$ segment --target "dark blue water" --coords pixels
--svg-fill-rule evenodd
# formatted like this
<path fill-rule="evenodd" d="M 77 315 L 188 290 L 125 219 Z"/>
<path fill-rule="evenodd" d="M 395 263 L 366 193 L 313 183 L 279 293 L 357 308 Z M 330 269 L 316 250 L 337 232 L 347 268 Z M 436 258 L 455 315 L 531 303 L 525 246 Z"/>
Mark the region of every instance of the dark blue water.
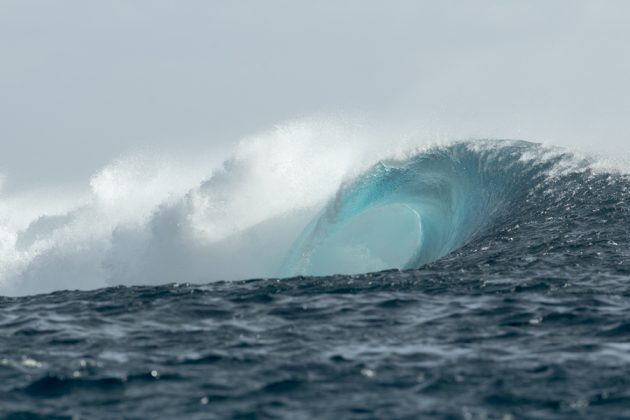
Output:
<path fill-rule="evenodd" d="M 630 181 L 626 175 L 593 170 L 589 164 L 561 154 L 534 161 L 522 158 L 531 146 L 519 144 L 498 154 L 457 147 L 427 155 L 391 170 L 375 169 L 376 189 L 367 194 L 370 200 L 391 200 L 386 191 L 423 192 L 425 199 L 416 205 L 433 216 L 423 220 L 422 231 L 431 233 L 430 247 L 409 256 L 419 267 L 347 276 L 302 277 L 213 283 L 206 285 L 186 284 L 186 272 L 172 284 L 158 287 L 115 287 L 87 292 L 63 291 L 42 295 L 0 299 L 0 414 L 6 418 L 460 418 L 626 418 L 630 416 Z M 330 257 L 322 247 L 347 206 L 367 203 L 361 180 L 342 191 L 324 216 L 295 244 L 329 264 Z M 409 173 L 447 159 L 449 170 L 431 171 L 433 181 L 410 185 Z M 455 178 L 462 188 L 444 187 Z"/>

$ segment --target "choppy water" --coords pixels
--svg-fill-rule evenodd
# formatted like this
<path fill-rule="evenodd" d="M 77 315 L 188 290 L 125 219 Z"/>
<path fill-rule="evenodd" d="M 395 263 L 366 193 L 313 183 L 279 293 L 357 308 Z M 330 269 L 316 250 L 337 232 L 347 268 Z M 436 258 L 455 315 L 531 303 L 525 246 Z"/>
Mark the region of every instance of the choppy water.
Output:
<path fill-rule="evenodd" d="M 59 291 L 50 294 L 0 298 L 0 415 L 11 418 L 66 417 L 97 418 L 624 418 L 630 415 L 630 180 L 623 174 L 594 169 L 592 164 L 561 153 L 541 154 L 538 147 L 524 143 L 479 148 L 465 144 L 426 153 L 404 162 L 382 164 L 342 189 L 296 241 L 281 270 L 318 274 L 342 268 L 354 273 L 374 263 L 400 262 L 403 269 L 362 274 L 191 284 L 185 270 L 167 286 L 108 287 L 93 291 Z M 374 235 L 362 239 L 365 253 L 345 253 L 345 245 L 380 218 L 390 228 L 413 233 L 403 241 L 420 244 L 412 250 L 393 239 L 384 247 Z M 400 204 L 420 214 L 420 219 L 400 215 Z M 374 209 L 371 217 L 359 219 Z"/>

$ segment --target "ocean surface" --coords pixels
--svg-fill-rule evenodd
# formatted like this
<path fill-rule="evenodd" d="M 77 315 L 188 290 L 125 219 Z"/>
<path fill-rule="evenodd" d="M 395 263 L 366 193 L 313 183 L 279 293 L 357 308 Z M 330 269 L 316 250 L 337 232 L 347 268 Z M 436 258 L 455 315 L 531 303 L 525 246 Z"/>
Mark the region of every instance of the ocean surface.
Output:
<path fill-rule="evenodd" d="M 143 227 L 120 226 L 106 232 L 108 247 L 84 239 L 69 241 L 69 232 L 86 220 L 84 208 L 60 216 L 40 218 L 4 242 L 4 297 L 0 297 L 0 417 L 16 419 L 60 418 L 301 418 L 360 419 L 383 418 L 493 419 L 630 418 L 630 178 L 622 171 L 607 169 L 595 160 L 525 142 L 462 142 L 424 150 L 401 159 L 383 160 L 338 186 L 325 203 L 285 224 L 295 227 L 276 234 L 286 218 L 255 227 L 240 242 L 263 245 L 224 262 L 209 245 L 194 245 L 182 226 L 197 219 L 185 203 L 198 202 L 190 198 L 157 210 Z M 245 266 L 265 278 L 214 282 L 217 271 Z M 92 271 L 75 269 L 77 260 L 82 268 L 96 266 L 109 287 L 74 291 L 81 277 L 99 279 Z M 197 192 L 215 196 L 239 162 L 235 160 L 221 176 L 205 182 Z M 37 288 L 42 278 L 58 280 L 52 291 Z"/>

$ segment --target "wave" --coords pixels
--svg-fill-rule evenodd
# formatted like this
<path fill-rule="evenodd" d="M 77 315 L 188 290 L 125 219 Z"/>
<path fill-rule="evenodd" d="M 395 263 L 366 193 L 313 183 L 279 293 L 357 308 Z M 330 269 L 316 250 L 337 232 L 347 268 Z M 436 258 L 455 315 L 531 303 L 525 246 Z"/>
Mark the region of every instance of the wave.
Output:
<path fill-rule="evenodd" d="M 570 155 L 535 144 L 522 141 L 479 141 L 458 144 L 428 150 L 402 161 L 380 162 L 362 176 L 339 189 L 335 197 L 308 227 L 294 245 L 283 269 L 285 275 L 296 274 L 321 275 L 362 273 L 392 268 L 413 269 L 436 260 L 468 243 L 486 229 L 498 223 L 525 200 L 526 194 L 550 175 L 551 170 L 562 162 L 570 164 L 574 171 L 580 166 Z"/>
<path fill-rule="evenodd" d="M 550 180 L 563 174 L 590 171 L 593 162 L 577 158 L 565 151 L 522 141 L 471 141 L 420 149 L 390 159 L 364 146 L 353 132 L 298 123 L 243 142 L 233 155 L 204 179 L 203 170 L 188 170 L 136 158 L 111 164 L 92 179 L 90 196 L 67 210 L 40 214 L 21 226 L 6 216 L 0 226 L 0 294 L 17 295 L 64 289 L 88 289 L 120 284 L 158 284 L 176 282 L 204 282 L 262 277 L 364 273 L 392 268 L 414 269 L 444 257 L 504 222 Z"/>

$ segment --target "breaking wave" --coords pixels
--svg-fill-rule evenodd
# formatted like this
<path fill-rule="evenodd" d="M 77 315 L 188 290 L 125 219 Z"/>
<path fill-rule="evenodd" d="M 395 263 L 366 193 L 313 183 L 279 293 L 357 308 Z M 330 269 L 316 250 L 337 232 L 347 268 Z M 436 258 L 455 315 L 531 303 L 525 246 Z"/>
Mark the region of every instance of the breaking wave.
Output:
<path fill-rule="evenodd" d="M 536 144 L 520 141 L 484 141 L 464 143 L 428 150 L 403 161 L 380 162 L 358 179 L 339 189 L 336 196 L 304 232 L 293 248 L 284 269 L 285 274 L 297 273 L 318 275 L 363 273 L 391 268 L 413 269 L 433 261 L 461 247 L 489 226 L 493 225 L 524 199 L 524 195 L 549 175 L 549 171 L 561 161 L 570 158 L 561 154 L 545 155 L 545 149 Z"/>
<path fill-rule="evenodd" d="M 355 131 L 311 124 L 296 123 L 241 142 L 231 156 L 207 167 L 168 163 L 161 159 L 136 156 L 114 162 L 92 178 L 89 193 L 64 206 L 37 208 L 32 201 L 3 199 L 0 209 L 0 294 L 17 295 L 64 289 L 88 289 L 120 284 L 159 284 L 173 282 L 204 282 L 250 278 L 363 273 L 393 268 L 414 269 L 445 256 L 510 218 L 547 181 L 561 173 L 590 171 L 591 162 L 575 158 L 568 152 L 522 141 L 468 141 L 401 152 L 401 144 L 385 149 L 380 142 L 367 142 Z"/>

